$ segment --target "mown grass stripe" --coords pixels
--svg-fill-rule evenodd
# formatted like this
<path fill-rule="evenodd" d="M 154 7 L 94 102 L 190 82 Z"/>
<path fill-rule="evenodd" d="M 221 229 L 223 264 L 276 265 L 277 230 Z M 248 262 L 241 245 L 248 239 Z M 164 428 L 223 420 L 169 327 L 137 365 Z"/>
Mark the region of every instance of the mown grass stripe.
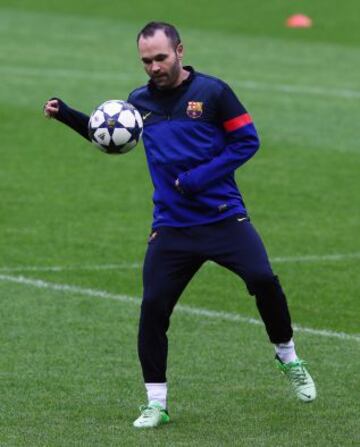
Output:
<path fill-rule="evenodd" d="M 85 296 L 114 300 L 126 303 L 140 305 L 141 299 L 138 297 L 134 297 L 126 295 L 115 294 L 102 290 L 87 288 L 74 285 L 54 283 L 38 279 L 33 279 L 22 276 L 0 275 L 0 281 L 4 282 L 8 282 L 45 289 L 78 294 Z M 175 311 L 190 315 L 234 322 L 238 322 L 255 325 L 264 325 L 261 321 L 257 319 L 244 316 L 234 313 L 211 310 L 204 308 L 199 308 L 178 304 Z M 360 342 L 360 335 L 350 334 L 323 329 L 319 329 L 309 328 L 294 324 L 293 327 L 295 331 L 318 336 Z"/>
<path fill-rule="evenodd" d="M 117 263 L 93 265 L 80 265 L 48 266 L 8 266 L 0 267 L 0 272 L 4 272 L 8 273 L 15 272 L 51 272 L 74 271 L 85 271 L 133 269 L 138 269 L 142 267 L 142 262 L 132 262 L 128 263 L 124 262 L 122 263 Z M 300 263 L 333 262 L 339 262 L 345 260 L 355 260 L 360 259 L 360 252 L 356 252 L 354 253 L 342 253 L 322 255 L 305 255 L 299 256 L 277 257 L 271 258 L 271 263 Z M 211 262 L 207 262 L 206 266 L 215 265 Z"/>
<path fill-rule="evenodd" d="M 42 68 L 18 66 L 9 66 L 3 65 L 0 68 L 0 73 L 4 76 L 8 75 L 12 79 L 19 76 L 19 81 L 29 77 L 50 79 L 57 78 L 72 78 L 101 81 L 129 82 L 135 79 L 139 82 L 144 82 L 144 77 L 142 76 L 124 72 L 120 73 L 113 71 L 105 71 L 70 69 L 64 68 L 60 69 L 56 68 Z M 231 85 L 240 87 L 244 89 L 252 90 L 271 91 L 279 93 L 299 95 L 322 96 L 356 100 L 360 99 L 360 91 L 336 86 L 330 89 L 315 85 L 300 85 L 284 83 L 273 83 L 261 82 L 250 80 L 228 79 L 228 81 Z"/>

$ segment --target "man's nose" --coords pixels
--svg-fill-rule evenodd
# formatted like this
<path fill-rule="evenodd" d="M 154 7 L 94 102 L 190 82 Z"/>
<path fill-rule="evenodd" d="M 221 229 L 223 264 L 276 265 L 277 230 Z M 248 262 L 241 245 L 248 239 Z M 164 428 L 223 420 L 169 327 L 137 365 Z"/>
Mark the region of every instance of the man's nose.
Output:
<path fill-rule="evenodd" d="M 154 61 L 153 63 L 152 61 L 151 70 L 154 74 L 155 73 L 159 72 L 160 68 L 159 64 L 158 63 Z"/>

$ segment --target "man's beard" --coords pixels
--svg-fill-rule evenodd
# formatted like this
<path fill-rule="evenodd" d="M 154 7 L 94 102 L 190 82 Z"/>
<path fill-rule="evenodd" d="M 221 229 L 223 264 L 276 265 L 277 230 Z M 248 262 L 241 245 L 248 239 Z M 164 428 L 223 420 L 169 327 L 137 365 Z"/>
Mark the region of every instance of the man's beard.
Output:
<path fill-rule="evenodd" d="M 174 87 L 179 78 L 181 71 L 181 67 L 179 61 L 177 60 L 168 72 L 156 76 L 152 76 L 151 79 L 157 87 L 157 88 L 162 89 L 170 89 Z"/>

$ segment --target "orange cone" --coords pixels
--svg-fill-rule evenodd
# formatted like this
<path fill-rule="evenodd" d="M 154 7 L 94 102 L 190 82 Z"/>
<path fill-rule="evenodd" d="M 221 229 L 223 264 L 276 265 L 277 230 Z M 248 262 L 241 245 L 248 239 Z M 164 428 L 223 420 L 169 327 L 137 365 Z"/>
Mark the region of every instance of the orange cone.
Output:
<path fill-rule="evenodd" d="M 301 14 L 297 14 L 290 16 L 286 21 L 286 26 L 292 28 L 308 28 L 312 26 L 312 19 L 309 17 L 305 15 Z"/>

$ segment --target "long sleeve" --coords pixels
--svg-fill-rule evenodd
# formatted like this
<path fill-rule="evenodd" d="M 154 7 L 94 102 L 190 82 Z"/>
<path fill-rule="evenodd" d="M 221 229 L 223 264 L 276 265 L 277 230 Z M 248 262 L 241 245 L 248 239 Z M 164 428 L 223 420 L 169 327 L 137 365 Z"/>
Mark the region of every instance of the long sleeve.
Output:
<path fill-rule="evenodd" d="M 68 105 L 58 98 L 50 98 L 53 99 L 57 99 L 59 103 L 59 111 L 55 118 L 59 121 L 70 127 L 86 139 L 90 141 L 88 133 L 88 126 L 89 116 L 83 113 L 69 107 Z"/>

